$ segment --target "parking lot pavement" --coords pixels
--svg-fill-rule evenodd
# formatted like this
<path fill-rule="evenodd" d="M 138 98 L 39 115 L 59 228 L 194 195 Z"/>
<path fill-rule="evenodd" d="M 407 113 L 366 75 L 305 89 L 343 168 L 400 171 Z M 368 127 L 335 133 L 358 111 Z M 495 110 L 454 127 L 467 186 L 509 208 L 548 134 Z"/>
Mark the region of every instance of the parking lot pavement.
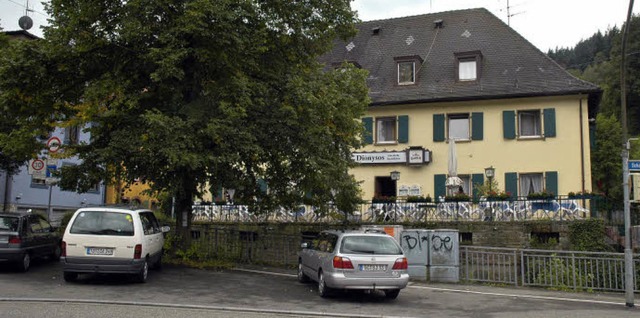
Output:
<path fill-rule="evenodd" d="M 533 287 L 499 286 L 476 284 L 435 283 L 417 280 L 411 280 L 408 287 L 413 289 L 438 292 L 460 293 L 467 294 L 491 295 L 507 297 L 520 297 L 533 299 L 550 300 L 560 300 L 576 302 L 584 302 L 621 305 L 625 305 L 625 296 L 623 293 L 603 292 L 581 292 L 561 291 L 551 290 Z M 235 270 L 239 271 L 259 273 L 270 275 L 280 275 L 296 277 L 296 269 L 291 269 L 275 268 L 256 265 L 243 265 L 236 266 Z M 636 305 L 640 306 L 640 294 L 636 292 Z"/>

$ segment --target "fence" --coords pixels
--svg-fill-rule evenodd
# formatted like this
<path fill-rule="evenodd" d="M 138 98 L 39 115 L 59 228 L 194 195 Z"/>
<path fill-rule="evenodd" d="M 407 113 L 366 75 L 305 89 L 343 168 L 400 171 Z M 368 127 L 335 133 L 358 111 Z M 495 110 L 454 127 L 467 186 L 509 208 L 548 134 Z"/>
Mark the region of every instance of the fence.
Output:
<path fill-rule="evenodd" d="M 525 198 L 515 200 L 489 201 L 483 200 L 476 202 L 471 201 L 449 202 L 406 202 L 402 201 L 384 202 L 370 202 L 359 204 L 356 210 L 346 213 L 339 211 L 331 206 L 324 211 L 312 206 L 301 205 L 293 209 L 280 208 L 270 213 L 255 215 L 246 205 L 193 205 L 193 221 L 254 222 L 274 221 L 279 222 L 313 222 L 338 223 L 347 220 L 351 222 L 411 222 L 434 221 L 509 221 L 532 220 L 570 220 L 588 218 L 597 211 L 597 200 L 559 197 L 553 199 L 537 200 L 529 200 Z"/>
<path fill-rule="evenodd" d="M 624 253 L 600 253 L 588 252 L 498 248 L 463 246 L 460 248 L 461 258 L 461 278 L 470 282 L 476 282 L 502 284 L 520 286 L 533 286 L 580 291 L 598 290 L 603 291 L 624 291 Z M 634 259 L 635 270 L 634 281 L 634 288 L 635 292 L 640 292 L 640 254 L 635 254 Z"/>
<path fill-rule="evenodd" d="M 462 281 L 520 286 L 532 286 L 580 291 L 624 291 L 624 253 L 603 253 L 503 248 L 460 246 L 460 277 Z M 201 255 L 205 258 L 214 258 L 227 259 L 238 263 L 257 264 L 293 268 L 297 265 L 298 253 L 302 241 L 312 238 L 299 235 L 287 235 L 270 233 L 268 228 L 261 232 L 245 231 L 216 228 L 210 228 L 192 232 L 193 242 L 198 248 Z M 634 290 L 640 293 L 640 254 L 634 254 L 635 271 L 634 280 Z"/>

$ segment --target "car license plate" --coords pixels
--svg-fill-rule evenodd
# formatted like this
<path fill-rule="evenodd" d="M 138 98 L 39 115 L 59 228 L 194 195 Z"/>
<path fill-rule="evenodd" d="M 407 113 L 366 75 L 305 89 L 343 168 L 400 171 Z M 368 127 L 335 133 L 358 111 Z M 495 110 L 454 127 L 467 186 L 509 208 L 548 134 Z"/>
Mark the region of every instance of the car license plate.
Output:
<path fill-rule="evenodd" d="M 89 247 L 85 250 L 87 251 L 87 255 L 113 255 L 113 249 L 111 248 L 103 248 Z"/>
<path fill-rule="evenodd" d="M 386 265 L 378 264 L 361 264 L 360 266 L 360 270 L 363 271 L 386 271 L 387 267 Z"/>

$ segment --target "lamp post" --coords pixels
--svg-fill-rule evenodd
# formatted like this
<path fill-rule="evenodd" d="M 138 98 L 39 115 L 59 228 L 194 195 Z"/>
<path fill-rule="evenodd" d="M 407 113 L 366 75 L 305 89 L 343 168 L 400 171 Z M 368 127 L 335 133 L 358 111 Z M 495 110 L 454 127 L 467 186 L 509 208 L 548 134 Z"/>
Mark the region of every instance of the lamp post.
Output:
<path fill-rule="evenodd" d="M 489 192 L 493 191 L 492 190 L 492 179 L 494 178 L 495 174 L 495 169 L 493 166 L 489 166 L 491 167 L 485 168 L 485 175 L 489 181 Z"/>

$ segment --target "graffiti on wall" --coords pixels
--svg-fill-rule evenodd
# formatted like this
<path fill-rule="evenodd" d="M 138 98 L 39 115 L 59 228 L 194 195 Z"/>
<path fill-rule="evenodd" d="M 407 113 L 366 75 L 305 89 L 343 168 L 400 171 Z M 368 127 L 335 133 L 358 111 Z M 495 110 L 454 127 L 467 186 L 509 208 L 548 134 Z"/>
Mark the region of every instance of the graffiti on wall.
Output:
<path fill-rule="evenodd" d="M 451 237 L 449 236 L 445 236 L 443 237 L 439 235 L 435 234 L 431 236 L 432 245 L 432 249 L 436 252 L 445 251 L 449 252 L 453 250 L 453 242 Z"/>
<path fill-rule="evenodd" d="M 422 250 L 423 248 L 423 243 L 427 244 L 429 239 L 427 235 L 420 235 L 420 232 L 416 231 L 415 236 L 411 235 L 415 233 L 413 233 L 405 231 L 404 233 L 409 233 L 404 235 L 403 236 L 404 243 L 403 245 L 409 250 L 413 250 L 417 248 L 417 249 Z"/>

